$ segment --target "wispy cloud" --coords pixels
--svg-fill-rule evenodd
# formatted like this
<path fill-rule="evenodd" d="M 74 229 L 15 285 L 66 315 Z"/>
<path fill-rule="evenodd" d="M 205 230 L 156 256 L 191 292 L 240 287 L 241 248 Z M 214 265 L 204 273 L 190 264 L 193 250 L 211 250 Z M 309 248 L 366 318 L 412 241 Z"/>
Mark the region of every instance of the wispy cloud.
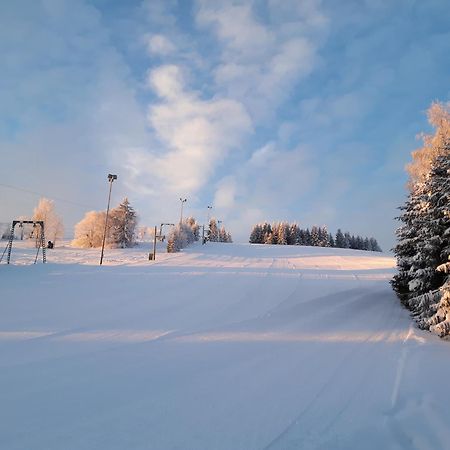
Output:
<path fill-rule="evenodd" d="M 148 112 L 148 121 L 163 149 L 158 153 L 143 149 L 136 151 L 127 151 L 128 168 L 130 167 L 138 184 L 148 185 L 150 193 L 153 186 L 157 185 L 159 194 L 162 187 L 173 195 L 188 195 L 195 196 L 206 183 L 217 167 L 233 149 L 238 149 L 244 138 L 252 129 L 251 119 L 241 104 L 231 99 L 221 98 L 202 99 L 199 93 L 187 88 L 181 67 L 174 65 L 164 65 L 149 71 L 148 84 L 160 99 L 150 106 Z M 149 172 L 154 175 L 154 179 L 148 179 Z"/>

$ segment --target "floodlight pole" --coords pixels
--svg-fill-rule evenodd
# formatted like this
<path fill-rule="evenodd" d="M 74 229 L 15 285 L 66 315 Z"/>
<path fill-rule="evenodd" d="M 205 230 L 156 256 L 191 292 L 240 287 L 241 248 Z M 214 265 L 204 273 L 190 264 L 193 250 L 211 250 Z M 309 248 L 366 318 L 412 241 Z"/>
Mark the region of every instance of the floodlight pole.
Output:
<path fill-rule="evenodd" d="M 180 222 L 180 226 L 182 225 L 183 213 L 183 207 L 185 202 L 187 202 L 187 199 L 186 198 L 182 199 L 184 198 L 179 198 L 179 199 L 181 203 L 181 207 Z"/>
<path fill-rule="evenodd" d="M 209 228 L 210 218 L 210 213 L 213 207 L 211 206 L 207 206 L 207 224 Z"/>
<path fill-rule="evenodd" d="M 102 243 L 102 248 L 101 252 L 100 265 L 102 265 L 104 253 L 104 249 L 106 237 L 108 220 L 110 206 L 110 202 L 112 186 L 113 181 L 117 179 L 117 175 L 109 174 L 108 175 L 108 180 L 110 184 L 109 191 L 107 209 L 105 221 L 105 225 Z"/>

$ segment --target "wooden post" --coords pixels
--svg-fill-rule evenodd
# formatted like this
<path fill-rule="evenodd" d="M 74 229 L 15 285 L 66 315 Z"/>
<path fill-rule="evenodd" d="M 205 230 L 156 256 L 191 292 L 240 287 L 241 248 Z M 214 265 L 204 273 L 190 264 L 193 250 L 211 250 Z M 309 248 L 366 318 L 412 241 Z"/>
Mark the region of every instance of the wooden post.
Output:
<path fill-rule="evenodd" d="M 155 260 L 156 256 L 156 248 L 157 230 L 157 226 L 155 226 L 154 229 L 154 234 L 153 249 L 153 253 L 149 253 L 149 260 Z"/>

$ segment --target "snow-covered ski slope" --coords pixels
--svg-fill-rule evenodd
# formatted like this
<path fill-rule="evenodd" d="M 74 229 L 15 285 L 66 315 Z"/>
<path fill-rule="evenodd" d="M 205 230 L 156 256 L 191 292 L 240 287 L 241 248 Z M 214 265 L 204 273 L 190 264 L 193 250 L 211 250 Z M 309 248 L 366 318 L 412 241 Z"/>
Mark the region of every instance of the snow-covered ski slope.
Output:
<path fill-rule="evenodd" d="M 392 293 L 388 283 L 395 263 L 389 255 L 347 250 L 301 247 L 218 244 L 192 247 L 179 254 L 161 255 L 155 264 L 147 261 L 144 249 L 106 251 L 106 266 L 98 267 L 98 252 L 60 248 L 48 253 L 48 265 L 0 265 L 0 448 L 6 450 L 220 449 L 450 449 L 450 390 L 446 387 L 450 376 L 450 343 L 416 329 Z M 33 251 L 20 249 L 12 254 L 17 264 L 31 260 Z"/>

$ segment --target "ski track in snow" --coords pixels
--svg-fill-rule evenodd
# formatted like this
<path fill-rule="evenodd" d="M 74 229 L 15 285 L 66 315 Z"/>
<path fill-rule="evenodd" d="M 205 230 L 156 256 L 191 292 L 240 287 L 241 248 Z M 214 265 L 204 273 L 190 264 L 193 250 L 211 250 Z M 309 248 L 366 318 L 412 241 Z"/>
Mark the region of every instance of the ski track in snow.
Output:
<path fill-rule="evenodd" d="M 387 284 L 393 273 L 394 261 L 387 255 L 347 250 L 303 247 L 221 244 L 196 245 L 178 254 L 158 253 L 156 262 L 148 262 L 148 249 L 107 250 L 105 267 L 98 267 L 98 252 L 63 247 L 47 253 L 50 264 L 24 267 L 34 258 L 34 249 L 26 249 L 20 242 L 13 251 L 13 266 L 0 265 L 0 403 L 0 449 L 110 449 L 257 450 L 268 449 L 447 449 L 450 442 L 448 403 L 450 399 L 444 384 L 450 374 L 449 343 L 416 329 Z"/>

